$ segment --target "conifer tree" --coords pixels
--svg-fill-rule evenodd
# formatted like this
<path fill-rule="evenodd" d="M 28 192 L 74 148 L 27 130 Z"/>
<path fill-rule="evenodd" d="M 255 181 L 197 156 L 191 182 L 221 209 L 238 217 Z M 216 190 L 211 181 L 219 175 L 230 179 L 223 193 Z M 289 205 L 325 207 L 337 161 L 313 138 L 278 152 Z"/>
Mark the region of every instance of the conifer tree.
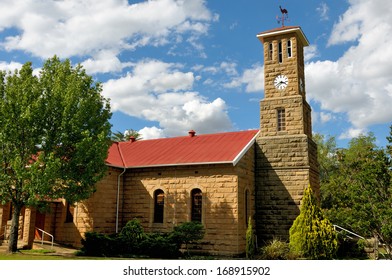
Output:
<path fill-rule="evenodd" d="M 299 255 L 311 259 L 332 259 L 337 251 L 338 244 L 337 235 L 331 223 L 323 214 L 316 198 L 310 186 L 305 190 L 300 212 L 300 214 L 296 219 L 290 229 L 290 250 Z"/>
<path fill-rule="evenodd" d="M 256 248 L 254 232 L 252 224 L 252 220 L 250 216 L 248 222 L 248 227 L 246 233 L 246 256 L 249 260 L 250 259 L 254 256 Z"/>

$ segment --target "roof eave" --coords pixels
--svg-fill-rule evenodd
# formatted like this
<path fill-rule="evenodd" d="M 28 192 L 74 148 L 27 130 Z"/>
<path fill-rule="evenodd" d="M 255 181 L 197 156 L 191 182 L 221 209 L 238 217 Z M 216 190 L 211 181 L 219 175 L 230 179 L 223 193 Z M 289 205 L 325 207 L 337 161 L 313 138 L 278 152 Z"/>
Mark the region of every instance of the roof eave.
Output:
<path fill-rule="evenodd" d="M 255 135 L 242 150 L 234 159 L 233 162 L 233 166 L 236 166 L 237 164 L 248 151 L 253 145 L 255 143 L 256 139 L 260 132 L 259 130 Z"/>
<path fill-rule="evenodd" d="M 111 167 L 131 169 L 144 168 L 164 167 L 182 166 L 201 165 L 206 165 L 225 164 L 233 164 L 234 166 L 234 161 L 216 161 L 214 162 L 196 162 L 182 163 L 162 164 L 149 165 L 129 166 L 120 166 L 108 164 L 105 164 L 110 167 Z"/>
<path fill-rule="evenodd" d="M 262 42 L 265 37 L 277 36 L 291 32 L 295 32 L 300 38 L 304 46 L 309 46 L 310 44 L 307 38 L 300 27 L 298 26 L 291 26 L 293 27 L 289 27 L 281 29 L 276 29 L 260 33 L 256 35 L 258 39 Z"/>

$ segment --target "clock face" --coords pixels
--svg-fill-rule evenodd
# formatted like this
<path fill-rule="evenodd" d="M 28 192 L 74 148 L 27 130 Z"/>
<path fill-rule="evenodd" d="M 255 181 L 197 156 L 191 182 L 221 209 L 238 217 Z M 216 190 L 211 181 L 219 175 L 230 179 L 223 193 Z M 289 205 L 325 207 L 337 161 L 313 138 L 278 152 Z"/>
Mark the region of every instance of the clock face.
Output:
<path fill-rule="evenodd" d="M 281 90 L 286 88 L 288 84 L 288 80 L 287 76 L 283 75 L 279 75 L 275 78 L 274 83 L 274 87 L 280 90 Z"/>

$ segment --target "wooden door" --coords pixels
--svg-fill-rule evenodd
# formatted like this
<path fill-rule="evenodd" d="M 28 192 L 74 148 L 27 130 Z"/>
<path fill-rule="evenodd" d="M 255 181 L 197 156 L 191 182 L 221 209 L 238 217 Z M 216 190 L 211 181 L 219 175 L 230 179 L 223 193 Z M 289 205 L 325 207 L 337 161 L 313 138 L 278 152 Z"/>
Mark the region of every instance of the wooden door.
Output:
<path fill-rule="evenodd" d="M 42 232 L 36 229 L 39 228 L 43 230 L 44 230 L 45 224 L 45 214 L 38 211 L 36 212 L 35 229 L 35 239 L 42 239 Z"/>

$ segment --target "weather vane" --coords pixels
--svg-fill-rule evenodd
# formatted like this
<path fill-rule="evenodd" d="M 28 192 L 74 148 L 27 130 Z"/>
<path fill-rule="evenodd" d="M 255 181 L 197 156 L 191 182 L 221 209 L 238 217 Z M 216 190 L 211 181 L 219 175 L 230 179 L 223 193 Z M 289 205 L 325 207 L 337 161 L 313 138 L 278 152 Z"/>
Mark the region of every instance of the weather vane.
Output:
<path fill-rule="evenodd" d="M 282 23 L 282 27 L 284 27 L 284 22 L 289 20 L 288 16 L 288 12 L 287 9 L 283 8 L 280 5 L 279 7 L 282 15 L 280 16 L 276 16 L 277 20 L 279 24 Z"/>

